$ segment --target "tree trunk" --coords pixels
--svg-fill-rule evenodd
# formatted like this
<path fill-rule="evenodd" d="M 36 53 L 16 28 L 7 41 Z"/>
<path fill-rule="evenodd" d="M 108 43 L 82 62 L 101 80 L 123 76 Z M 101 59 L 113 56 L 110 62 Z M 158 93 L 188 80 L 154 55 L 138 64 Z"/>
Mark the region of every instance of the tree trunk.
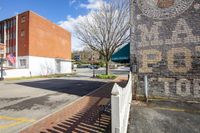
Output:
<path fill-rule="evenodd" d="M 110 74 L 109 73 L 109 61 L 106 61 L 106 75 Z"/>

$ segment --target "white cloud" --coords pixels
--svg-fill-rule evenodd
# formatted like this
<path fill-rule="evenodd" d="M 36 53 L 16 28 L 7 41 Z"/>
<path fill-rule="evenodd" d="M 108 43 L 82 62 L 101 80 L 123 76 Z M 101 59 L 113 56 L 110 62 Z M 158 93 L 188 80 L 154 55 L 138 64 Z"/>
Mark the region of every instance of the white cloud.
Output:
<path fill-rule="evenodd" d="M 76 18 L 72 18 L 71 16 L 67 16 L 67 20 L 66 21 L 62 21 L 58 22 L 59 25 L 70 32 L 71 32 L 72 36 L 72 43 L 71 41 L 72 45 L 72 49 L 73 51 L 77 50 L 81 50 L 85 47 L 83 46 L 81 41 L 75 37 L 75 32 L 74 28 L 75 24 L 76 24 L 81 21 L 82 21 L 87 17 L 91 14 L 90 13 L 84 16 L 79 16 Z"/>
<path fill-rule="evenodd" d="M 71 6 L 78 1 L 74 0 L 70 0 L 69 3 L 70 7 Z"/>
<path fill-rule="evenodd" d="M 103 0 L 88 0 L 88 4 L 80 4 L 80 7 L 88 9 L 94 9 L 92 10 L 97 9 L 105 2 Z"/>
<path fill-rule="evenodd" d="M 85 17 L 90 18 L 91 15 L 93 10 L 97 9 L 99 8 L 101 4 L 103 4 L 104 1 L 102 0 L 88 0 L 88 4 L 80 4 L 80 6 L 87 9 L 91 9 L 87 15 L 83 16 L 81 16 L 81 15 L 76 18 L 72 18 L 69 14 L 67 17 L 67 20 L 61 21 L 58 22 L 59 25 L 65 29 L 71 32 L 72 36 L 72 48 L 73 52 L 75 50 L 81 50 L 85 47 L 83 46 L 81 41 L 75 37 L 75 32 L 74 28 L 75 24 L 77 24 L 79 22 L 84 21 Z M 79 2 L 77 1 L 75 0 L 75 2 Z"/>

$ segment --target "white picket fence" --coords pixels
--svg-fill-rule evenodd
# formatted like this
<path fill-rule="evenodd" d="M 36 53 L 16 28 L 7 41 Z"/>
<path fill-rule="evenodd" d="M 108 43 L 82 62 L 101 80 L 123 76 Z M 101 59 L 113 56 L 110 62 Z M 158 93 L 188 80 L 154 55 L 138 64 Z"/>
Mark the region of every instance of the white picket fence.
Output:
<path fill-rule="evenodd" d="M 129 116 L 130 108 L 132 97 L 132 76 L 130 72 L 128 82 L 125 88 L 120 87 L 120 86 L 115 83 L 112 90 L 111 103 L 112 123 L 112 133 L 126 133 L 127 131 Z"/>

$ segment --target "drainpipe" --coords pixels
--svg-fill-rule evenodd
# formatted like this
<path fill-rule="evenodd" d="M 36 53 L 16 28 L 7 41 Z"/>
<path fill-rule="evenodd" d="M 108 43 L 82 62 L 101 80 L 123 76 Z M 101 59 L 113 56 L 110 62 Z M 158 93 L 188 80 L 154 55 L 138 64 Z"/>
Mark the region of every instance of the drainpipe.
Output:
<path fill-rule="evenodd" d="M 146 102 L 148 102 L 148 88 L 149 90 L 148 85 L 148 78 L 146 74 L 144 78 L 145 88 L 145 94 Z"/>

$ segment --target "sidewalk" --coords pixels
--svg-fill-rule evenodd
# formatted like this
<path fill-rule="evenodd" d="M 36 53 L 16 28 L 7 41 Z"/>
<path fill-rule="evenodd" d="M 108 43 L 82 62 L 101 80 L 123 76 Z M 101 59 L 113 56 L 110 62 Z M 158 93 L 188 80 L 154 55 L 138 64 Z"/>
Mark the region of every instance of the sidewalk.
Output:
<path fill-rule="evenodd" d="M 132 103 L 129 122 L 128 133 L 199 133 L 200 131 L 200 103 L 187 103 L 172 101 L 166 101 L 154 100 L 156 101 L 151 101 L 150 100 L 148 104 L 142 102 L 134 101 Z"/>
<path fill-rule="evenodd" d="M 31 126 L 21 131 L 21 133 L 40 133 L 38 132 L 43 133 L 49 132 L 53 133 L 70 132 L 101 132 L 110 132 L 111 116 L 111 112 L 109 111 L 106 112 L 101 114 L 100 112 L 100 108 L 102 105 L 106 105 L 110 103 L 111 93 L 112 88 L 114 83 L 112 82 L 111 82 L 101 87 L 94 92 L 85 96 L 81 98 L 69 105 L 65 107 L 61 110 L 35 123 Z M 114 81 L 119 83 L 119 85 L 123 86 L 127 83 L 126 82 L 127 79 L 121 78 L 118 79 Z M 99 120 L 100 117 L 100 122 Z"/>

